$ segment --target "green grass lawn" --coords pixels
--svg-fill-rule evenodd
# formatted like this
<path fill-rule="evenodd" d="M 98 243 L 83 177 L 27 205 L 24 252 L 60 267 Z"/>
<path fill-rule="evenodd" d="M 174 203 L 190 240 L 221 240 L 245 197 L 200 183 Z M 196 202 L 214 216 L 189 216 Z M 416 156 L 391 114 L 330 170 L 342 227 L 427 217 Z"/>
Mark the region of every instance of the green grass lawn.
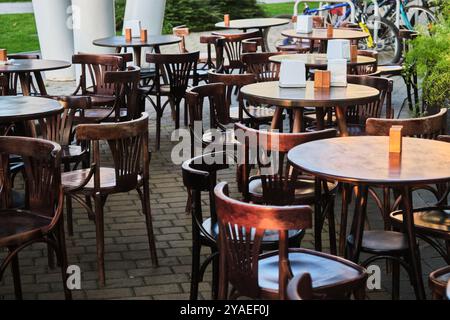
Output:
<path fill-rule="evenodd" d="M 39 50 L 39 43 L 33 14 L 12 14 L 10 15 L 0 15 L 0 26 L 2 26 L 2 32 L 0 32 L 0 48 L 6 48 L 8 52 L 13 53 Z M 283 14 L 291 15 L 293 12 L 293 2 L 288 3 L 266 4 L 261 4 L 267 17 Z M 0 0 L 0 2 L 29 2 L 25 0 Z M 123 5 L 118 7 L 118 14 L 123 14 Z M 120 4 L 123 0 L 119 0 Z"/>

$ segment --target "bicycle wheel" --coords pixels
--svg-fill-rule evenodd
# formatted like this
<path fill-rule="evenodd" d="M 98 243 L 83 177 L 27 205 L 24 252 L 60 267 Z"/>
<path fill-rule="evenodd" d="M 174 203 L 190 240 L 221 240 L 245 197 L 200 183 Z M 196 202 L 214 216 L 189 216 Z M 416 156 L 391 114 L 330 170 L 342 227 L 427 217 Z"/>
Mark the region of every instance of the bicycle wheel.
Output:
<path fill-rule="evenodd" d="M 374 16 L 370 16 L 367 21 L 367 26 L 371 34 L 374 41 L 374 48 L 366 48 L 369 49 L 373 49 L 378 51 L 378 57 L 380 65 L 393 64 L 399 61 L 402 53 L 401 40 L 399 36 L 399 32 L 397 27 L 392 22 L 388 20 L 383 17 L 378 20 Z M 375 36 L 375 26 L 379 27 Z"/>
<path fill-rule="evenodd" d="M 405 8 L 405 12 L 409 22 L 414 29 L 415 30 L 425 34 L 429 34 L 429 30 L 430 26 L 436 23 L 437 19 L 432 11 L 428 9 L 421 6 L 413 5 Z"/>

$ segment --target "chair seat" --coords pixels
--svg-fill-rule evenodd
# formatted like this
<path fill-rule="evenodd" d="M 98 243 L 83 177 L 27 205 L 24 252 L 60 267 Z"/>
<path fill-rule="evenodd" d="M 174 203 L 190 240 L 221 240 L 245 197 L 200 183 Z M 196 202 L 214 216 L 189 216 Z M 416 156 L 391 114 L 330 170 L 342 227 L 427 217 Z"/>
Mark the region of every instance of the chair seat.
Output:
<path fill-rule="evenodd" d="M 309 201 L 313 201 L 315 196 L 315 182 L 314 178 L 309 178 L 305 177 L 298 180 L 296 184 L 295 194 L 296 202 L 300 203 L 304 203 Z M 250 177 L 249 188 L 249 192 L 253 201 L 257 203 L 261 202 L 263 199 L 263 195 L 262 180 L 258 176 Z M 337 187 L 337 183 L 332 182 L 328 182 L 327 184 L 330 191 Z"/>
<path fill-rule="evenodd" d="M 202 224 L 203 228 L 209 233 L 209 235 L 215 239 L 218 239 L 219 229 L 218 223 L 214 224 L 214 228 L 212 228 L 212 222 L 211 218 L 207 218 L 209 219 L 204 220 Z M 278 232 L 274 231 L 267 230 L 263 239 L 263 244 L 278 242 L 279 238 L 279 236 Z M 297 237 L 304 234 L 304 230 L 292 230 L 290 231 L 289 232 L 289 238 L 292 238 Z"/>
<path fill-rule="evenodd" d="M 394 75 L 401 74 L 404 68 L 400 65 L 387 65 L 383 66 L 378 66 L 377 69 L 377 73 L 379 73 L 381 75 Z"/>
<path fill-rule="evenodd" d="M 87 119 L 89 123 L 90 122 L 92 121 L 97 122 L 95 121 L 100 121 L 108 117 L 105 121 L 109 120 L 109 119 L 113 120 L 115 116 L 115 113 L 109 114 L 111 113 L 111 109 L 105 108 L 101 108 L 103 109 L 93 109 L 85 110 L 85 112 L 84 117 L 76 117 L 79 119 Z M 125 108 L 121 108 L 120 111 L 120 118 L 125 118 L 127 115 L 127 109 Z"/>
<path fill-rule="evenodd" d="M 448 295 L 447 287 L 450 282 L 450 266 L 446 266 L 446 267 L 441 268 L 433 272 L 429 275 L 429 284 L 433 292 L 433 294 L 436 294 L 441 298 L 447 295 Z"/>
<path fill-rule="evenodd" d="M 78 187 L 87 177 L 89 173 L 90 169 L 82 169 L 73 171 L 62 173 L 61 178 L 63 187 L 66 189 L 70 189 Z M 116 186 L 116 181 L 115 168 L 100 167 L 100 187 L 102 190 L 109 191 L 114 190 Z M 94 187 L 94 180 L 95 179 L 91 178 L 87 185 L 82 189 L 88 191 L 93 191 Z M 138 183 L 142 182 L 142 177 L 138 174 Z"/>
<path fill-rule="evenodd" d="M 301 274 L 308 273 L 311 275 L 313 288 L 318 291 L 322 288 L 333 286 L 337 288 L 340 286 L 345 286 L 352 281 L 358 281 L 365 276 L 364 269 L 355 264 L 347 261 L 344 264 L 343 259 L 326 254 L 304 249 L 290 249 L 289 258 L 290 264 L 294 276 Z M 259 261 L 259 280 L 259 286 L 264 290 L 277 292 L 279 288 L 278 278 L 279 262 L 278 254 L 266 257 L 262 257 Z"/>
<path fill-rule="evenodd" d="M 220 137 L 216 137 L 213 133 L 212 131 L 208 131 L 202 135 L 202 141 L 207 144 L 210 144 L 214 142 L 215 144 L 228 145 L 235 145 L 239 144 L 239 141 L 235 138 L 235 134 L 233 129 L 229 129 L 224 132 L 221 132 L 221 133 Z M 213 139 L 218 138 L 217 141 Z"/>
<path fill-rule="evenodd" d="M 442 209 L 436 208 L 431 207 L 427 208 L 416 209 L 413 211 L 414 217 L 414 223 L 416 228 L 424 232 L 437 236 L 447 236 L 447 239 L 450 239 L 450 207 L 440 208 Z M 403 216 L 402 211 L 396 211 L 390 214 L 392 222 L 398 225 L 403 223 Z"/>
<path fill-rule="evenodd" d="M 399 232 L 378 230 L 367 230 L 363 232 L 363 237 L 361 249 L 363 252 L 374 253 L 383 253 L 383 252 L 392 254 L 399 253 L 406 251 L 409 249 L 407 238 L 405 234 Z M 354 245 L 354 239 L 351 234 L 347 239 L 347 240 L 350 245 Z"/>
<path fill-rule="evenodd" d="M 279 51 L 283 51 L 299 53 L 306 53 L 310 51 L 310 43 L 300 42 L 301 43 L 287 44 L 280 44 L 276 46 L 278 52 Z"/>
<path fill-rule="evenodd" d="M 95 107 L 108 106 L 112 106 L 114 103 L 116 98 L 113 96 L 105 95 L 87 94 L 91 99 L 92 106 Z"/>
<path fill-rule="evenodd" d="M 46 228 L 51 224 L 51 218 L 37 215 L 27 211 L 17 210 L 0 210 L 0 247 L 18 245 L 27 241 L 45 232 Z"/>
<path fill-rule="evenodd" d="M 245 112 L 243 112 L 243 118 L 245 122 L 245 120 L 256 119 L 261 121 L 265 120 L 268 121 L 272 120 L 273 116 L 274 116 L 275 110 L 273 109 L 262 107 L 248 106 L 250 107 L 246 107 L 246 111 L 247 110 L 249 114 Z M 230 108 L 229 114 L 232 121 L 238 121 L 239 119 L 239 108 L 237 107 L 232 107 L 234 108 Z"/>

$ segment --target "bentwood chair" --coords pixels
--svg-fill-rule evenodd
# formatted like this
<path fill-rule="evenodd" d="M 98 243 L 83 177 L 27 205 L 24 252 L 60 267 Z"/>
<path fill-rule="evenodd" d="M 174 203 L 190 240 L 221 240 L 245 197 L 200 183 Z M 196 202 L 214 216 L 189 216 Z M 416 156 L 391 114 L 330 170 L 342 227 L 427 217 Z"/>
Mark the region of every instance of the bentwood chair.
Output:
<path fill-rule="evenodd" d="M 287 300 L 313 300 L 314 298 L 318 299 L 314 295 L 312 287 L 312 281 L 311 276 L 308 272 L 304 274 L 300 274 L 294 277 L 289 281 L 287 289 Z"/>
<path fill-rule="evenodd" d="M 19 262 L 19 254 L 26 248 L 35 243 L 45 243 L 55 251 L 61 268 L 62 281 L 66 299 L 71 299 L 71 293 L 66 286 L 67 276 L 67 256 L 65 244 L 63 213 L 63 195 L 60 172 L 61 160 L 61 147 L 56 143 L 39 139 L 20 137 L 0 137 L 0 247 L 7 250 L 6 255 L 0 265 L 0 281 L 7 268 L 11 264 L 16 299 L 22 299 L 22 295 Z M 18 155 L 23 159 L 24 167 L 23 171 L 25 187 L 25 208 L 19 209 L 13 208 L 12 199 L 13 186 L 9 172 L 9 160 L 11 155 Z"/>
<path fill-rule="evenodd" d="M 250 204 L 230 198 L 227 183 L 223 182 L 216 186 L 214 190 L 219 229 L 219 299 L 235 299 L 242 296 L 257 299 L 279 299 L 283 300 L 287 298 L 286 291 L 289 279 L 298 274 L 311 273 L 313 291 L 330 299 L 347 299 L 353 293 L 356 298 L 363 298 L 367 276 L 365 269 L 351 262 L 332 255 L 305 249 L 295 248 L 289 248 L 288 241 L 288 231 L 306 229 L 312 227 L 312 211 L 310 207 L 302 205 L 286 206 L 269 206 Z M 267 231 L 278 234 L 279 240 L 278 250 L 262 254 L 261 245 L 264 235 Z M 227 288 L 230 283 L 232 287 L 231 293 Z"/>
<path fill-rule="evenodd" d="M 8 93 L 8 80 L 6 76 L 2 75 L 0 75 L 0 96 L 6 96 Z"/>
<path fill-rule="evenodd" d="M 282 54 L 278 52 L 274 52 L 266 53 L 262 52 L 260 53 L 246 53 L 242 55 L 242 60 L 246 67 L 246 72 L 249 73 L 255 74 L 258 82 L 275 81 L 279 81 L 280 64 L 271 62 L 269 59 L 271 56 Z"/>
<path fill-rule="evenodd" d="M 378 55 L 377 51 L 371 50 L 358 50 L 358 55 L 373 58 L 376 60 L 372 63 L 361 65 L 357 65 L 349 70 L 349 74 L 360 75 L 377 75 L 378 59 Z"/>
<path fill-rule="evenodd" d="M 41 74 L 39 71 L 32 73 L 27 73 L 20 76 L 16 73 L 7 75 L 9 83 L 9 95 L 16 95 L 20 94 L 18 87 L 19 82 L 22 89 L 22 94 L 29 95 L 34 95 L 45 94 L 45 89 Z M 33 60 L 40 59 L 40 54 L 8 54 L 8 59 L 15 60 Z M 26 79 L 26 81 L 22 80 Z"/>
<path fill-rule="evenodd" d="M 450 296 L 448 296 L 450 285 L 450 266 L 446 266 L 433 272 L 429 276 L 429 285 L 432 292 L 433 299 L 438 300 L 442 300 L 446 298 L 450 300 Z"/>
<path fill-rule="evenodd" d="M 156 148 L 158 151 L 160 147 L 161 125 L 161 121 L 165 107 L 169 104 L 176 110 L 171 110 L 175 115 L 175 129 L 180 128 L 180 105 L 185 96 L 185 93 L 188 87 L 191 76 L 194 72 L 194 78 L 197 76 L 194 70 L 196 70 L 199 57 L 199 52 L 180 54 L 147 54 L 146 62 L 155 64 L 156 68 L 155 85 L 146 92 L 146 96 L 156 96 L 156 104 L 152 99 L 148 99 L 155 109 L 157 121 L 156 126 Z M 167 84 L 161 84 L 161 71 L 167 78 Z M 188 119 L 187 107 L 185 105 L 184 120 L 186 126 Z M 167 97 L 167 101 L 162 104 L 162 97 Z M 194 83 L 198 81 L 194 79 Z"/>
<path fill-rule="evenodd" d="M 104 206 L 108 197 L 113 194 L 129 192 L 136 189 L 140 197 L 146 222 L 150 252 L 153 264 L 157 266 L 157 259 L 150 207 L 149 182 L 149 171 L 150 155 L 148 145 L 148 115 L 144 112 L 139 119 L 119 123 L 85 124 L 79 125 L 76 129 L 76 140 L 81 141 L 91 141 L 91 149 L 93 156 L 93 162 L 90 169 L 82 169 L 63 173 L 62 179 L 65 195 L 72 198 L 81 204 L 87 211 L 90 217 L 94 217 L 96 226 L 97 252 L 97 259 L 100 285 L 105 285 L 104 248 Z M 107 167 L 102 164 L 102 154 L 100 150 L 100 141 L 106 141 L 111 151 L 113 158 L 114 167 Z M 95 207 L 94 211 L 83 201 L 83 196 L 93 198 Z"/>
<path fill-rule="evenodd" d="M 206 154 L 198 156 L 184 162 L 182 167 L 184 184 L 189 191 L 188 195 L 192 198 L 192 204 L 190 210 L 192 221 L 193 248 L 192 263 L 191 288 L 191 300 L 197 299 L 198 291 L 198 285 L 202 280 L 207 266 L 212 262 L 213 270 L 212 293 L 212 298 L 217 300 L 218 288 L 218 251 L 217 246 L 218 228 L 215 201 L 213 190 L 217 183 L 217 175 L 230 168 L 235 162 L 234 156 L 226 152 L 218 152 L 210 154 Z M 261 246 L 262 250 L 274 250 L 278 248 L 278 234 L 267 232 L 265 235 Z M 289 236 L 289 243 L 293 246 L 299 246 L 300 241 L 304 234 L 302 230 L 293 230 Z M 211 254 L 200 265 L 200 253 L 203 246 L 210 248 Z M 209 212 L 204 212 L 202 208 L 203 203 L 207 198 L 209 202 Z M 214 159 L 219 161 L 210 161 Z"/>
<path fill-rule="evenodd" d="M 212 34 L 223 38 L 224 54 L 225 61 L 224 66 L 224 71 L 227 73 L 233 73 L 233 71 L 237 71 L 240 73 L 242 73 L 245 67 L 244 63 L 242 61 L 241 57 L 244 52 L 242 42 L 247 39 L 253 39 L 262 37 L 258 30 L 253 32 L 241 33 L 234 33 L 230 34 L 214 32 Z"/>
<path fill-rule="evenodd" d="M 240 122 L 248 124 L 254 127 L 258 127 L 262 124 L 270 124 L 275 112 L 274 109 L 255 105 L 252 105 L 249 101 L 245 101 L 240 93 L 241 88 L 246 85 L 252 84 L 256 82 L 256 75 L 252 73 L 238 74 L 233 74 L 219 73 L 213 70 L 209 72 L 209 83 L 223 83 L 226 87 L 226 100 L 227 112 L 231 122 Z M 233 92 L 238 92 L 237 102 L 239 106 L 233 106 Z"/>
<path fill-rule="evenodd" d="M 244 201 L 267 205 L 314 205 L 315 233 L 316 248 L 320 251 L 322 242 L 321 234 L 325 219 L 328 219 L 329 227 L 330 252 L 336 254 L 336 238 L 334 214 L 334 205 L 337 183 L 326 181 L 303 174 L 293 168 L 287 161 L 287 153 L 296 146 L 312 141 L 337 137 L 337 131 L 333 129 L 304 133 L 280 133 L 251 129 L 240 123 L 235 123 L 236 135 L 242 135 L 247 139 L 242 146 L 242 163 L 240 167 L 238 179 Z M 252 175 L 253 166 L 258 170 Z"/>

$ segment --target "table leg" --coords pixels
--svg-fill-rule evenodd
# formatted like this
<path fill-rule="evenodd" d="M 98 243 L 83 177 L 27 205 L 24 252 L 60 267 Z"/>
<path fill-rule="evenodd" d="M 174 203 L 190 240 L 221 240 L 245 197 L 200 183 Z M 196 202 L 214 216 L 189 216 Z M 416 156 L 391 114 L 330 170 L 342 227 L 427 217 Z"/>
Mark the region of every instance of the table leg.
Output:
<path fill-rule="evenodd" d="M 133 48 L 134 52 L 134 57 L 136 66 L 141 67 L 142 48 L 140 47 L 135 47 Z"/>
<path fill-rule="evenodd" d="M 302 132 L 303 128 L 303 108 L 297 108 L 293 110 L 294 117 L 293 132 L 293 133 L 297 133 Z"/>
<path fill-rule="evenodd" d="M 268 36 L 270 29 L 271 28 L 260 28 L 259 30 L 262 35 L 263 40 L 263 44 L 262 51 L 265 52 L 270 52 L 270 51 L 268 43 Z"/>
<path fill-rule="evenodd" d="M 415 293 L 418 300 L 425 300 L 426 298 L 423 280 L 422 278 L 421 263 L 419 251 L 416 238 L 413 214 L 412 193 L 410 187 L 405 187 L 402 189 L 403 213 L 403 219 L 404 229 L 406 233 L 408 240 L 410 252 L 410 259 L 411 275 L 414 286 Z"/>
<path fill-rule="evenodd" d="M 346 122 L 346 107 L 337 106 L 335 109 L 336 113 L 336 118 L 340 133 L 340 136 L 343 137 L 349 136 L 348 130 Z"/>
<path fill-rule="evenodd" d="M 272 120 L 271 125 L 271 130 L 278 130 L 282 131 L 282 118 L 283 108 L 279 107 L 276 107 Z"/>
<path fill-rule="evenodd" d="M 350 260 L 356 263 L 360 260 L 359 259 L 362 243 L 365 223 L 365 219 L 367 210 L 368 186 L 360 185 L 356 187 L 355 213 L 352 224 L 351 236 L 353 237 L 353 244 L 349 253 L 347 256 Z"/>
<path fill-rule="evenodd" d="M 324 121 L 325 115 L 325 110 L 326 109 L 318 107 L 320 108 L 316 108 L 316 120 L 317 130 L 324 130 L 325 128 L 325 119 Z"/>
<path fill-rule="evenodd" d="M 47 94 L 46 88 L 43 80 L 41 72 L 35 72 L 34 74 L 39 91 L 41 96 L 46 96 Z"/>
<path fill-rule="evenodd" d="M 21 73 L 23 72 L 19 73 L 18 74 L 22 90 L 22 94 L 25 96 L 30 96 L 30 88 L 29 75 L 26 73 Z"/>
<path fill-rule="evenodd" d="M 314 221 L 314 238 L 315 250 L 321 252 L 322 250 L 322 232 L 323 222 L 324 220 L 322 216 L 322 212 L 321 199 L 322 193 L 321 186 L 321 182 L 320 178 L 315 177 L 315 186 Z"/>

